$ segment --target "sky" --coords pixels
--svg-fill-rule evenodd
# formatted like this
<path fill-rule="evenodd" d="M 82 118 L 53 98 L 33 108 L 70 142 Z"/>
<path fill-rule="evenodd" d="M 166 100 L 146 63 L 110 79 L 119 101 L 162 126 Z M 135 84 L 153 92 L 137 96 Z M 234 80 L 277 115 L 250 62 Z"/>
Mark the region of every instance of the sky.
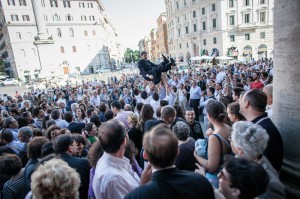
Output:
<path fill-rule="evenodd" d="M 122 45 L 126 48 L 128 47 L 134 50 L 138 50 L 138 42 L 146 36 L 150 34 L 150 32 L 153 28 L 157 28 L 157 23 L 156 21 L 161 13 L 165 11 L 165 0 L 102 0 L 102 4 L 104 5 L 105 11 L 111 20 L 112 23 L 115 27 L 118 33 L 119 38 Z"/>

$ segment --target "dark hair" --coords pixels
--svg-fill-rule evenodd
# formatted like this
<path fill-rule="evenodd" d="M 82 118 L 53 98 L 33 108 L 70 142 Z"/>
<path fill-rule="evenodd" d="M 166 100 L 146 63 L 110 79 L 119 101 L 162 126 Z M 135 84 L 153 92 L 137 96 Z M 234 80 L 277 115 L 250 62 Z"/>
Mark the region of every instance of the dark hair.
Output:
<path fill-rule="evenodd" d="M 59 119 L 60 113 L 61 112 L 57 109 L 56 109 L 52 111 L 51 113 L 51 117 L 54 121 L 55 120 Z"/>
<path fill-rule="evenodd" d="M 69 123 L 71 123 L 73 120 L 73 113 L 71 111 L 67 111 L 64 115 L 64 120 L 65 120 Z"/>
<path fill-rule="evenodd" d="M 147 54 L 147 52 L 145 51 L 143 51 L 139 54 L 142 56 L 145 54 Z"/>
<path fill-rule="evenodd" d="M 163 108 L 159 106 L 156 110 L 156 114 L 157 118 L 160 118 L 161 116 L 161 108 Z"/>
<path fill-rule="evenodd" d="M 87 143 L 85 138 L 83 138 L 85 137 L 80 134 L 76 133 L 75 133 L 73 134 L 72 135 L 72 136 L 76 143 L 83 143 L 81 144 L 86 145 Z"/>
<path fill-rule="evenodd" d="M 138 102 L 140 103 L 137 103 L 136 107 L 138 111 L 141 111 L 143 107 L 144 104 L 142 102 Z"/>
<path fill-rule="evenodd" d="M 165 119 L 171 117 L 176 117 L 176 109 L 173 107 L 169 105 L 165 106 L 161 109 L 161 118 Z"/>
<path fill-rule="evenodd" d="M 180 105 L 176 104 L 172 107 L 174 107 L 176 111 L 176 117 L 179 117 L 184 119 L 184 113 L 183 109 Z"/>
<path fill-rule="evenodd" d="M 18 116 L 15 118 L 17 121 L 19 126 L 17 127 L 20 128 L 21 128 L 25 126 L 28 126 L 28 123 L 26 119 L 22 116 Z"/>
<path fill-rule="evenodd" d="M 88 154 L 87 157 L 91 166 L 95 168 L 99 159 L 101 158 L 104 152 L 101 146 L 99 141 L 98 140 L 93 144 L 92 145 L 89 151 L 88 150 Z"/>
<path fill-rule="evenodd" d="M 209 87 L 208 89 L 212 94 L 213 96 L 215 92 L 215 88 L 213 87 Z"/>
<path fill-rule="evenodd" d="M 266 190 L 269 182 L 269 178 L 267 173 L 263 167 L 260 164 L 253 162 L 248 161 L 244 159 L 238 158 L 233 158 L 225 162 L 224 167 L 227 172 L 228 172 L 232 188 L 236 188 L 240 190 L 240 194 L 239 198 L 248 199 L 252 199 L 264 193 L 265 193 Z"/>
<path fill-rule="evenodd" d="M 153 118 L 154 111 L 153 108 L 150 104 L 144 104 L 144 105 L 141 111 L 141 122 L 145 123 L 148 120 L 154 119 Z"/>
<path fill-rule="evenodd" d="M 18 116 L 19 116 L 19 112 L 17 108 L 12 108 L 8 111 L 12 113 L 13 113 Z"/>
<path fill-rule="evenodd" d="M 42 136 L 43 136 L 42 130 L 38 128 L 33 128 L 32 133 L 33 131 L 33 137 Z"/>
<path fill-rule="evenodd" d="M 136 147 L 133 141 L 129 139 L 127 139 L 127 141 L 124 155 L 128 160 L 129 158 L 130 163 L 132 164 L 134 160 L 134 156 L 136 153 L 137 152 Z"/>
<path fill-rule="evenodd" d="M 102 147 L 105 152 L 110 153 L 114 153 L 118 151 L 123 142 L 126 137 L 126 133 L 124 125 L 119 121 L 114 119 L 113 119 L 104 123 L 101 127 L 99 131 L 99 140 Z"/>
<path fill-rule="evenodd" d="M 92 126 L 95 124 L 91 122 L 87 124 L 86 123 L 85 130 L 89 133 L 91 130 L 92 132 Z"/>
<path fill-rule="evenodd" d="M 29 142 L 27 147 L 28 147 L 27 149 L 28 157 L 33 159 L 37 159 L 42 157 L 42 146 L 50 141 L 45 137 L 41 136 L 42 137 L 35 137 L 30 141 Z"/>
<path fill-rule="evenodd" d="M 5 146 L 0 146 L 0 156 L 2 156 L 6 154 L 16 154 L 16 153 L 11 147 Z"/>
<path fill-rule="evenodd" d="M 245 94 L 245 99 L 249 101 L 251 108 L 252 106 L 254 110 L 261 112 L 265 112 L 266 107 L 267 103 L 267 96 L 262 90 L 254 89 L 249 91 Z"/>
<path fill-rule="evenodd" d="M 120 101 L 116 100 L 112 102 L 111 105 L 112 108 L 117 108 L 115 109 L 121 110 L 122 109 L 122 105 Z"/>
<path fill-rule="evenodd" d="M 85 110 L 84 110 L 79 107 L 75 110 L 76 113 L 78 109 L 80 109 L 82 114 L 82 118 L 85 118 L 86 116 Z M 77 118 L 77 115 L 76 116 Z"/>
<path fill-rule="evenodd" d="M 96 115 L 94 115 L 90 118 L 90 122 L 94 123 L 95 124 L 97 128 L 101 126 L 101 122 L 99 116 L 95 114 Z"/>
<path fill-rule="evenodd" d="M 114 115 L 113 111 L 109 109 L 109 110 L 106 111 L 104 115 L 107 120 L 113 119 Z"/>
<path fill-rule="evenodd" d="M 235 115 L 238 119 L 239 120 L 245 120 L 245 117 L 239 112 L 240 110 L 240 106 L 238 102 L 232 102 L 234 103 L 230 103 L 228 106 L 229 111 L 230 113 Z"/>
<path fill-rule="evenodd" d="M 34 117 L 38 117 L 40 110 L 43 110 L 42 107 L 38 106 L 36 107 L 34 107 L 32 113 Z"/>
<path fill-rule="evenodd" d="M 154 101 L 158 101 L 159 99 L 159 94 L 156 92 L 154 92 L 152 96 L 152 97 Z"/>
<path fill-rule="evenodd" d="M 105 103 L 101 103 L 99 107 L 99 110 L 104 113 L 106 110 L 106 104 Z"/>
<path fill-rule="evenodd" d="M 26 111 L 22 113 L 22 117 L 26 118 L 26 116 L 27 118 L 29 114 L 32 114 L 28 111 Z"/>
<path fill-rule="evenodd" d="M 53 145 L 53 142 L 49 142 L 47 143 L 46 143 L 42 146 L 41 151 L 42 157 L 45 157 L 51 154 L 54 154 L 55 152 Z"/>
<path fill-rule="evenodd" d="M 226 118 L 226 110 L 225 106 L 222 102 L 215 100 L 209 100 L 209 101 L 206 106 L 207 113 L 214 119 L 218 122 L 224 122 Z"/>
<path fill-rule="evenodd" d="M 160 100 L 160 106 L 163 107 L 169 105 L 169 102 L 166 100 Z"/>
<path fill-rule="evenodd" d="M 234 87 L 233 89 L 234 95 L 240 97 L 241 93 L 245 91 L 243 88 L 239 87 Z"/>
<path fill-rule="evenodd" d="M 56 137 L 53 143 L 54 147 L 55 153 L 58 154 L 64 153 L 68 151 L 69 146 L 73 144 L 74 140 L 72 136 L 68 134 L 64 134 L 62 135 L 58 135 L 60 136 Z"/>
<path fill-rule="evenodd" d="M 14 140 L 13 133 L 9 130 L 5 129 L 5 131 L 4 129 L 0 135 L 2 141 L 3 140 L 4 140 L 8 142 L 9 143 L 13 141 Z"/>
<path fill-rule="evenodd" d="M 93 108 L 88 108 L 87 111 L 87 116 L 90 117 L 92 112 L 96 109 Z"/>
<path fill-rule="evenodd" d="M 141 98 L 145 100 L 146 99 L 148 98 L 148 95 L 146 91 L 142 91 L 141 94 Z"/>
<path fill-rule="evenodd" d="M 50 121 L 49 119 L 46 123 L 46 128 L 49 128 L 51 125 L 56 124 L 56 123 L 52 118 Z"/>
<path fill-rule="evenodd" d="M 17 155 L 13 154 L 7 154 L 3 156 L 0 156 L 0 173 L 5 175 L 12 176 L 17 175 L 22 168 L 22 164 L 21 160 Z"/>
<path fill-rule="evenodd" d="M 52 139 L 51 132 L 54 130 L 61 130 L 61 127 L 57 126 L 59 125 L 54 124 L 50 126 L 49 126 L 46 132 L 47 137 L 50 141 Z"/>
<path fill-rule="evenodd" d="M 133 93 L 135 96 L 139 95 L 139 91 L 136 87 L 133 91 Z"/>

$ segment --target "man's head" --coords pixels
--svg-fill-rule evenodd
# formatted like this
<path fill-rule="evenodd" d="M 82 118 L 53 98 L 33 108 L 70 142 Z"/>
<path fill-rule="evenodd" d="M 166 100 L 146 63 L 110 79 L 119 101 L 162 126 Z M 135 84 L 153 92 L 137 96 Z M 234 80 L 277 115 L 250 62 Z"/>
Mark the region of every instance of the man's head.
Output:
<path fill-rule="evenodd" d="M 273 103 L 273 85 L 271 84 L 266 85 L 263 89 L 263 91 L 267 96 L 267 103 L 268 105 L 272 105 Z"/>
<path fill-rule="evenodd" d="M 141 59 L 146 60 L 147 60 L 147 52 L 146 51 L 142 51 L 141 54 Z"/>
<path fill-rule="evenodd" d="M 207 96 L 209 97 L 213 95 L 214 95 L 215 91 L 215 88 L 213 87 L 209 87 L 207 90 Z"/>
<path fill-rule="evenodd" d="M 120 121 L 113 119 L 108 121 L 101 125 L 101 129 L 100 127 L 98 132 L 99 136 L 99 140 L 102 147 L 105 152 L 112 154 L 116 153 L 121 150 L 121 151 L 124 155 L 126 143 L 126 131 L 124 126 Z"/>
<path fill-rule="evenodd" d="M 29 127 L 23 127 L 19 129 L 18 133 L 18 137 L 21 142 L 25 142 L 25 143 L 29 141 L 32 137 L 33 136 L 33 132 L 31 128 Z"/>
<path fill-rule="evenodd" d="M 13 133 L 9 130 L 3 130 L 0 135 L 0 139 L 2 144 L 6 144 L 5 145 L 10 143 L 14 140 L 13 135 Z"/>
<path fill-rule="evenodd" d="M 188 123 L 192 124 L 195 120 L 195 114 L 194 109 L 190 108 L 188 108 L 185 112 L 185 119 Z"/>
<path fill-rule="evenodd" d="M 60 110 L 56 109 L 51 112 L 51 118 L 54 120 L 56 120 L 62 117 L 61 116 Z"/>
<path fill-rule="evenodd" d="M 39 119 L 44 118 L 45 114 L 42 108 L 43 107 L 38 106 L 34 108 L 33 111 L 33 116 L 39 118 Z"/>
<path fill-rule="evenodd" d="M 18 124 L 17 120 L 12 117 L 7 117 L 4 121 L 4 128 L 9 128 L 14 129 L 18 128 L 19 124 Z"/>
<path fill-rule="evenodd" d="M 252 76 L 254 81 L 259 79 L 259 72 L 253 72 Z"/>
<path fill-rule="evenodd" d="M 116 100 L 117 101 L 113 101 L 111 104 L 112 110 L 114 113 L 115 114 L 116 114 L 122 110 L 122 105 L 120 101 Z"/>
<path fill-rule="evenodd" d="M 165 168 L 174 165 L 178 152 L 178 143 L 177 139 L 175 135 L 168 126 L 164 124 L 160 124 L 152 129 L 149 133 L 145 134 L 145 135 L 143 139 L 144 155 L 143 153 L 145 159 L 146 159 L 150 162 L 153 167 L 158 168 Z"/>
<path fill-rule="evenodd" d="M 253 114 L 259 114 L 264 113 L 266 108 L 267 102 L 267 96 L 262 90 L 254 89 L 255 90 L 251 90 L 245 93 L 240 101 L 240 112 L 248 121 L 249 116 L 253 116 Z"/>
<path fill-rule="evenodd" d="M 74 156 L 77 154 L 77 145 L 75 141 L 71 135 L 67 134 L 62 134 L 64 135 L 59 135 L 59 136 L 55 138 L 54 143 L 54 149 L 56 154 L 67 153 Z"/>
<path fill-rule="evenodd" d="M 165 106 L 161 109 L 161 116 L 162 120 L 168 124 L 169 125 L 173 123 L 175 121 L 176 117 L 176 112 L 175 108 L 169 105 Z"/>
<path fill-rule="evenodd" d="M 269 178 L 267 173 L 262 166 L 254 162 L 250 162 L 244 159 L 240 158 L 234 158 L 227 161 L 224 166 L 223 170 L 218 174 L 220 187 L 219 188 L 220 192 L 224 194 L 225 198 L 236 198 L 251 199 L 264 193 L 266 190 L 269 180 Z"/>

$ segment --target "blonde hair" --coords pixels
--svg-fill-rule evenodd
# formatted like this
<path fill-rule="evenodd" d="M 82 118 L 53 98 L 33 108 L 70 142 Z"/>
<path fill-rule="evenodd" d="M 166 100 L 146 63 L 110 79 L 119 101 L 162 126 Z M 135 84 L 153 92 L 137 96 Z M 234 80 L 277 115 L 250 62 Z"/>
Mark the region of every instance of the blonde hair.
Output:
<path fill-rule="evenodd" d="M 137 114 L 133 113 L 130 113 L 128 116 L 128 121 L 131 125 L 132 123 L 132 126 L 138 129 L 142 128 L 141 127 L 141 125 L 139 121 L 138 122 L 138 118 Z"/>
<path fill-rule="evenodd" d="M 80 184 L 80 179 L 79 174 L 64 161 L 56 158 L 54 158 L 39 166 L 36 170 L 31 177 L 32 181 L 31 182 L 31 186 L 32 194 L 34 199 L 38 198 L 39 199 L 76 199 L 80 196 L 78 191 Z"/>

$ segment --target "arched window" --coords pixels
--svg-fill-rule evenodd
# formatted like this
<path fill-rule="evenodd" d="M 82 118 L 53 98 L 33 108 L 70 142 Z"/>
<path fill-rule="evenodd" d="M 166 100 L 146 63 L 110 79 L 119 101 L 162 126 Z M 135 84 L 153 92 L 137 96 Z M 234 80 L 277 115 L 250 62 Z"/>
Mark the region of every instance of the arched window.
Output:
<path fill-rule="evenodd" d="M 58 37 L 62 37 L 61 29 L 59 28 L 57 28 L 57 31 Z"/>
<path fill-rule="evenodd" d="M 26 54 L 24 49 L 19 50 L 21 51 L 21 55 L 24 57 L 26 57 Z"/>
<path fill-rule="evenodd" d="M 36 56 L 36 52 L 34 48 L 32 48 L 33 55 Z"/>
<path fill-rule="evenodd" d="M 63 55 L 65 52 L 64 47 L 60 47 L 60 50 Z"/>
<path fill-rule="evenodd" d="M 77 46 L 73 46 L 72 49 L 75 54 L 77 52 L 76 47 Z"/>

